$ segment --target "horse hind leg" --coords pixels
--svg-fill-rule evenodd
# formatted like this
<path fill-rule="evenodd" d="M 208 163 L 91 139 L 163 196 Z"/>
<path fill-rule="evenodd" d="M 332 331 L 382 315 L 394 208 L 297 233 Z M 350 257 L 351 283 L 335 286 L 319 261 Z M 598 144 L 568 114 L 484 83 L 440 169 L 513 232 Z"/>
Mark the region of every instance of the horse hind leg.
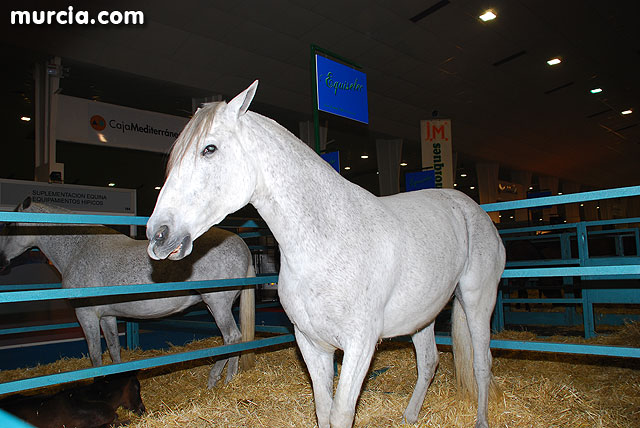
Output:
<path fill-rule="evenodd" d="M 491 300 L 491 291 L 486 289 L 484 293 L 468 294 L 466 301 L 463 292 L 457 293 L 453 308 L 452 338 L 457 381 L 462 393 L 472 397 L 477 397 L 477 415 L 475 428 L 488 428 L 488 402 L 491 389 L 495 389 L 491 372 L 492 359 L 490 349 L 490 320 L 495 299 Z M 479 296 L 478 300 L 468 299 L 472 296 Z"/>
<path fill-rule="evenodd" d="M 408 423 L 412 424 L 417 422 L 419 413 L 421 408 L 428 388 L 431 382 L 439 361 L 439 357 L 435 341 L 434 328 L 434 323 L 431 324 L 412 335 L 412 340 L 416 353 L 416 361 L 418 376 L 414 390 L 409 403 L 403 415 L 403 419 Z"/>
<path fill-rule="evenodd" d="M 100 323 L 111 358 L 114 363 L 121 363 L 120 347 L 116 317 L 110 316 L 105 316 L 100 319 Z"/>

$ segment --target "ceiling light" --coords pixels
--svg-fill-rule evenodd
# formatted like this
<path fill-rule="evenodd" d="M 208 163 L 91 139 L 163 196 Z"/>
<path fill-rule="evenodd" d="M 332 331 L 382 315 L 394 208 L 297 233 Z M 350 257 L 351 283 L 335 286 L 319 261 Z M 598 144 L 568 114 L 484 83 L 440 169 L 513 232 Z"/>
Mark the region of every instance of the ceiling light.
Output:
<path fill-rule="evenodd" d="M 533 190 L 533 186 L 531 186 L 530 185 L 529 190 Z"/>
<path fill-rule="evenodd" d="M 404 167 L 408 165 L 406 162 L 401 162 L 400 165 L 402 167 Z"/>
<path fill-rule="evenodd" d="M 629 110 L 622 111 L 621 114 L 623 115 L 627 115 L 632 113 L 633 112 L 632 109 L 627 109 Z"/>
<path fill-rule="evenodd" d="M 161 190 L 161 186 L 157 186 L 156 185 L 155 190 Z"/>
<path fill-rule="evenodd" d="M 561 59 L 557 57 L 555 58 L 553 58 L 547 61 L 547 64 L 551 66 L 556 65 L 560 63 L 561 63 Z"/>
<path fill-rule="evenodd" d="M 457 187 L 457 183 L 454 183 L 453 186 L 456 187 Z"/>
<path fill-rule="evenodd" d="M 599 93 L 603 91 L 602 89 L 598 87 L 599 88 L 594 88 L 590 90 L 590 93 L 595 94 Z"/>
<path fill-rule="evenodd" d="M 360 156 L 362 157 L 360 158 L 364 159 L 368 159 L 370 157 L 366 154 L 364 154 Z"/>
<path fill-rule="evenodd" d="M 461 172 L 460 177 L 467 177 L 467 174 L 466 173 L 462 173 Z"/>
<path fill-rule="evenodd" d="M 107 186 L 111 187 L 115 187 L 116 184 L 112 182 L 111 182 L 107 184 L 109 185 Z"/>
<path fill-rule="evenodd" d="M 349 166 L 345 166 L 344 168 L 345 170 L 349 170 L 352 168 Z"/>
<path fill-rule="evenodd" d="M 489 21 L 494 19 L 498 16 L 491 10 L 487 10 L 486 12 L 478 17 L 484 22 Z"/>
<path fill-rule="evenodd" d="M 475 190 L 475 186 L 470 186 L 470 190 Z"/>
<path fill-rule="evenodd" d="M 31 120 L 31 118 L 26 116 L 23 116 L 19 119 L 26 122 L 32 121 Z"/>

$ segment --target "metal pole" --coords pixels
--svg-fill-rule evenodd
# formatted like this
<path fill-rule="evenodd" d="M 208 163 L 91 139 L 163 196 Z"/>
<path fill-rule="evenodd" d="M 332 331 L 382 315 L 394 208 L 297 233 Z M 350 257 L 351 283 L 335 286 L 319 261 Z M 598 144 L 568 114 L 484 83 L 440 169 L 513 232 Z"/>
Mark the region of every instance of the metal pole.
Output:
<path fill-rule="evenodd" d="M 320 153 L 319 119 L 318 103 L 317 90 L 316 67 L 316 51 L 317 47 L 312 44 L 311 47 L 310 70 L 312 79 L 312 85 L 311 89 L 312 93 L 312 102 L 313 104 L 312 109 L 313 113 L 314 135 L 314 139 L 315 149 L 318 154 Z"/>

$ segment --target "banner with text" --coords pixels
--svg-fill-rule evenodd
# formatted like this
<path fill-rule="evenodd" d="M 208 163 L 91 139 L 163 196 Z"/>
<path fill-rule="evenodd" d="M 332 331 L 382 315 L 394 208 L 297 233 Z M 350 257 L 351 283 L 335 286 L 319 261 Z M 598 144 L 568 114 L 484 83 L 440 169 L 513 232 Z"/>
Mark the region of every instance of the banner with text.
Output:
<path fill-rule="evenodd" d="M 188 121 L 186 118 L 115 105 L 63 95 L 58 95 L 58 117 L 56 133 L 56 138 L 60 140 L 82 143 L 165 153 L 169 152 L 175 140 Z"/>
<path fill-rule="evenodd" d="M 316 54 L 316 75 L 318 110 L 344 117 L 368 124 L 367 82 L 365 73 L 322 56 Z"/>
<path fill-rule="evenodd" d="M 45 203 L 68 209 L 75 212 L 89 212 L 111 214 L 119 214 L 136 215 L 136 191 L 131 189 L 104 188 L 98 187 L 63 184 L 51 184 L 47 183 L 4 179 L 0 179 L 0 210 L 9 211 L 14 209 L 27 197 L 31 197 L 33 202 Z"/>
<path fill-rule="evenodd" d="M 452 140 L 451 129 L 451 120 L 447 119 L 434 119 L 420 121 L 421 133 L 422 167 L 425 168 L 433 167 L 435 184 L 435 188 L 453 188 L 455 174 L 453 162 Z"/>

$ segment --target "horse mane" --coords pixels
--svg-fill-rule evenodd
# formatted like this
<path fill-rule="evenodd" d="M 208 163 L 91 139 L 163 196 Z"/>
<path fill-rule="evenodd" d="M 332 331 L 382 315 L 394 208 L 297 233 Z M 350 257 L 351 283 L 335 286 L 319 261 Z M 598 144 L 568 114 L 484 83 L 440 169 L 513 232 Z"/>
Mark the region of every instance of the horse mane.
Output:
<path fill-rule="evenodd" d="M 198 109 L 192 118 L 187 124 L 173 144 L 167 166 L 166 172 L 167 176 L 171 170 L 175 165 L 180 163 L 196 142 L 205 138 L 212 125 L 214 117 L 218 109 L 223 103 L 221 102 L 212 102 L 204 104 L 200 109 Z"/>

